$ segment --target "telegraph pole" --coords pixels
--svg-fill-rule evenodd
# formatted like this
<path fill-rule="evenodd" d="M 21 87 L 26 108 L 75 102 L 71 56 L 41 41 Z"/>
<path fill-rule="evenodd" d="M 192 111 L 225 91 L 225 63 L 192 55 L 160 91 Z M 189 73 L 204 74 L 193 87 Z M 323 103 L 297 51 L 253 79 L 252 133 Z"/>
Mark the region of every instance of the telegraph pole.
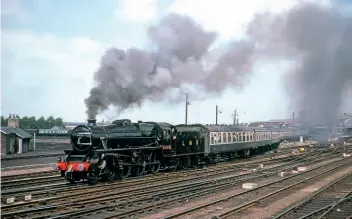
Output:
<path fill-rule="evenodd" d="M 292 112 L 292 126 L 293 140 L 295 146 L 295 129 L 294 131 L 295 125 L 295 114 L 296 113 Z"/>
<path fill-rule="evenodd" d="M 237 110 L 234 110 L 233 119 L 233 124 L 236 125 L 236 124 L 237 118 L 236 120 L 237 116 Z"/>
<path fill-rule="evenodd" d="M 218 105 L 216 105 L 216 126 L 218 123 L 218 114 L 221 114 L 222 112 L 222 111 L 218 109 Z"/>
<path fill-rule="evenodd" d="M 188 100 L 188 93 L 186 93 L 186 97 L 185 110 L 185 123 L 187 126 L 188 122 L 188 105 L 190 105 L 189 101 Z"/>
<path fill-rule="evenodd" d="M 216 105 L 216 126 L 218 123 L 218 105 Z"/>

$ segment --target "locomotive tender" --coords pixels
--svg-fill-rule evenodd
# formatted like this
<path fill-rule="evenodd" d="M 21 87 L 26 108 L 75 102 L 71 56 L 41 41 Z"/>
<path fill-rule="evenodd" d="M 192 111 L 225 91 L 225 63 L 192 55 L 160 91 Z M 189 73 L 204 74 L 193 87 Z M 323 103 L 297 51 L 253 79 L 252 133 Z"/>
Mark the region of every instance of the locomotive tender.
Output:
<path fill-rule="evenodd" d="M 148 172 L 156 173 L 161 169 L 185 169 L 218 162 L 235 158 L 257 154 L 276 149 L 283 138 L 290 134 L 282 129 L 275 129 L 240 127 L 223 125 L 203 125 L 199 124 L 189 125 L 172 125 L 167 123 L 149 122 L 132 123 L 129 119 L 115 120 L 111 125 L 101 126 L 96 125 L 96 120 L 90 119 L 87 125 L 79 125 L 73 129 L 70 136 L 72 149 L 65 151 L 66 157 L 63 161 L 59 158 L 57 166 L 62 176 L 72 183 L 86 178 L 89 184 L 96 184 L 100 178 L 110 181 L 118 178 L 122 179 L 131 175 L 138 176 Z"/>

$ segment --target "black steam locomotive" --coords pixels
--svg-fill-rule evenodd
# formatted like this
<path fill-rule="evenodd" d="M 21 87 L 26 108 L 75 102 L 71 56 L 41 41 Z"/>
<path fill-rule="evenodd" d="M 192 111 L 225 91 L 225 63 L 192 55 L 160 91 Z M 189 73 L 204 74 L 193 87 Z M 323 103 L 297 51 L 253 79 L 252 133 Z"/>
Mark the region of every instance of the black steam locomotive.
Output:
<path fill-rule="evenodd" d="M 97 126 L 95 120 L 88 120 L 88 125 L 80 125 L 74 128 L 71 133 L 72 150 L 65 150 L 66 158 L 62 161 L 60 157 L 57 165 L 62 175 L 70 182 L 87 179 L 89 184 L 94 184 L 101 178 L 108 181 L 125 178 L 131 175 L 139 176 L 148 172 L 155 173 L 162 169 L 184 169 L 227 160 L 237 157 L 246 156 L 265 152 L 277 148 L 282 139 L 291 134 L 281 129 L 269 129 L 214 125 L 179 125 L 175 126 L 167 123 L 145 122 L 140 121 L 133 123 L 127 119 L 113 121 L 112 125 L 102 126 Z"/>

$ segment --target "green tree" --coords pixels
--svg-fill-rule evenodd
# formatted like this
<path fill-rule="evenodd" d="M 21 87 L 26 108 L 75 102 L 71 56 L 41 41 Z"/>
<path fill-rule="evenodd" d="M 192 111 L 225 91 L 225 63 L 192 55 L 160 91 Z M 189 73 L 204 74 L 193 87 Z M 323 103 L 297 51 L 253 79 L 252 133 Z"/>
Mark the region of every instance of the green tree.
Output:
<path fill-rule="evenodd" d="M 47 118 L 46 121 L 46 128 L 50 129 L 51 128 L 56 125 L 55 124 L 55 122 L 54 124 L 55 120 L 52 116 L 51 116 Z"/>
<path fill-rule="evenodd" d="M 1 127 L 5 127 L 9 124 L 6 123 L 8 123 L 8 119 L 3 116 L 1 116 Z"/>
<path fill-rule="evenodd" d="M 29 122 L 29 118 L 26 116 L 25 115 L 22 119 L 21 117 L 19 122 L 20 128 L 26 129 L 30 129 L 31 128 Z"/>
<path fill-rule="evenodd" d="M 49 129 L 55 126 L 63 126 L 63 119 L 59 117 L 57 118 L 50 116 L 46 119 L 42 116 L 40 118 L 36 119 L 36 117 L 32 116 L 31 117 L 25 116 L 21 118 L 20 116 L 16 115 L 12 116 L 11 114 L 11 117 L 14 117 L 19 119 L 20 128 L 27 129 Z M 6 127 L 7 126 L 8 118 L 6 118 L 3 116 L 1 116 L 1 125 L 2 127 Z"/>
<path fill-rule="evenodd" d="M 32 129 L 38 129 L 37 122 L 36 123 L 36 119 L 33 115 L 32 117 L 29 117 L 28 120 L 28 127 Z"/>
<path fill-rule="evenodd" d="M 64 120 L 60 117 L 56 118 L 55 117 L 54 125 L 57 126 L 64 126 L 63 121 Z"/>
<path fill-rule="evenodd" d="M 42 116 L 36 121 L 36 125 L 38 129 L 44 129 L 48 127 L 46 126 L 48 126 L 44 117 Z"/>

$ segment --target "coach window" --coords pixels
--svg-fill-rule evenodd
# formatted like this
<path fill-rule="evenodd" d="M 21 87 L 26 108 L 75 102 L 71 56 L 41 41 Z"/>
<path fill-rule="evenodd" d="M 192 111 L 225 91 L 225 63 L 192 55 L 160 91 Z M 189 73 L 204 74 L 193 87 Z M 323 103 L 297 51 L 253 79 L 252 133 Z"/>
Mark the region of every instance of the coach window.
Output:
<path fill-rule="evenodd" d="M 232 142 L 231 138 L 232 136 L 232 134 L 231 133 L 227 133 L 228 139 L 228 143 Z"/>
<path fill-rule="evenodd" d="M 217 133 L 217 137 L 219 145 L 221 142 L 222 144 L 222 137 L 221 133 Z"/>
<path fill-rule="evenodd" d="M 212 145 L 215 144 L 214 139 L 214 135 L 215 134 L 211 133 L 211 143 Z"/>
<path fill-rule="evenodd" d="M 233 142 L 236 142 L 237 140 L 237 138 L 236 133 L 232 133 L 233 135 Z"/>
<path fill-rule="evenodd" d="M 223 140 L 222 138 L 223 143 L 226 143 L 227 138 L 226 134 L 228 133 L 222 133 L 222 136 Z"/>

